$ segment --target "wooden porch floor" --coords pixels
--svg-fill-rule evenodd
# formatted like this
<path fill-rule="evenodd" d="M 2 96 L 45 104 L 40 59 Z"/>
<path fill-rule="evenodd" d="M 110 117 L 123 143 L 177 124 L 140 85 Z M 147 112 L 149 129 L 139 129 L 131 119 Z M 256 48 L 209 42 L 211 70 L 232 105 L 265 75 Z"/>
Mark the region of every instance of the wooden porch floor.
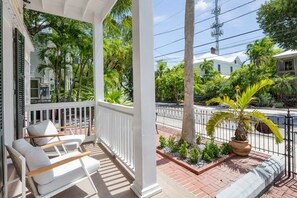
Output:
<path fill-rule="evenodd" d="M 55 198 L 96 198 L 94 197 L 107 198 L 111 197 L 114 198 L 136 198 L 136 196 L 132 190 L 130 190 L 130 186 L 134 180 L 123 167 L 112 157 L 108 153 L 101 145 L 97 145 L 89 144 L 85 146 L 86 150 L 93 151 L 91 156 L 99 160 L 101 164 L 99 172 L 93 175 L 92 178 L 97 188 L 99 193 L 95 194 L 88 180 L 85 180 L 73 187 L 53 197 Z M 157 176 L 158 182 L 162 188 L 162 193 L 159 194 L 153 197 L 155 198 L 188 197 L 189 198 L 194 197 L 194 195 L 178 184 L 173 180 L 158 170 Z M 8 198 L 14 198 L 21 197 L 21 181 L 16 182 L 8 186 Z M 15 176 L 13 172 L 13 166 L 9 166 L 8 177 L 11 181 Z M 28 191 L 27 196 L 29 198 L 33 197 Z"/>

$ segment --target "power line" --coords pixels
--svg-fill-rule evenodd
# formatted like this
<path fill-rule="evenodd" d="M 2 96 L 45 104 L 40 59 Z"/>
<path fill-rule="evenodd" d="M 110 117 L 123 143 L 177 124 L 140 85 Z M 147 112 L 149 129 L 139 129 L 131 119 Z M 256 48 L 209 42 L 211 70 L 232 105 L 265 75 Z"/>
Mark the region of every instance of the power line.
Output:
<path fill-rule="evenodd" d="M 253 0 L 248 2 L 233 8 L 221 13 L 219 16 L 230 12 L 245 6 L 254 2 L 258 0 Z M 176 28 L 166 31 L 158 33 L 157 33 L 153 36 L 158 36 L 169 33 L 184 29 L 184 26 L 178 28 Z M 195 21 L 195 25 L 209 20 L 215 18 L 215 16 L 212 16 L 205 19 L 201 20 L 200 20 L 196 22 Z"/>
<path fill-rule="evenodd" d="M 225 53 L 220 56 L 223 56 L 233 54 L 245 51 L 243 50 L 236 50 L 238 51 L 234 51 L 227 53 Z M 184 61 L 165 61 L 168 62 L 172 62 L 170 63 L 175 62 L 179 63 Z M 202 59 L 212 58 L 210 55 L 209 57 L 206 57 Z M 197 60 L 199 60 L 198 58 Z"/>
<path fill-rule="evenodd" d="M 232 21 L 245 16 L 252 13 L 257 11 L 259 9 L 257 9 L 239 16 L 233 18 L 222 23 L 224 24 L 228 23 Z M 166 44 L 156 47 L 155 49 L 159 49 L 173 44 L 178 42 L 184 40 L 184 37 L 183 37 L 179 39 L 178 39 Z M 207 28 L 205 29 L 200 31 L 193 34 L 196 35 L 202 33 L 208 30 L 213 29 L 211 28 Z"/>
<path fill-rule="evenodd" d="M 225 46 L 222 48 L 220 49 L 225 50 L 231 48 L 237 47 L 242 45 L 246 45 L 254 42 L 257 40 L 262 39 L 266 36 L 256 36 L 258 37 L 254 37 L 250 38 L 235 42 L 232 42 L 227 45 L 223 45 Z M 201 55 L 206 53 L 210 51 L 209 50 L 205 50 L 202 52 L 196 53 L 193 55 Z M 165 58 L 165 60 L 170 60 L 179 59 L 183 57 L 172 57 L 170 58 Z M 247 41 L 243 43 L 242 43 L 243 41 Z M 158 53 L 160 54 L 159 51 Z"/>
<path fill-rule="evenodd" d="M 265 36 L 260 36 L 256 37 L 253 37 L 254 40 L 247 42 L 234 45 L 229 45 L 222 48 L 220 49 L 228 49 L 241 46 L 244 45 L 245 45 L 255 42 L 257 40 L 265 38 Z M 201 55 L 206 53 L 210 51 L 208 49 L 207 51 L 200 52 L 198 53 L 193 54 L 195 55 Z M 165 58 L 165 60 L 168 60 L 181 59 L 176 57 L 177 58 Z M 293 31 L 289 31 L 289 33 L 296 33 L 297 31 L 295 30 Z M 210 57 L 203 57 L 205 58 L 200 58 L 203 59 L 208 58 L 212 58 Z M 239 42 L 232 42 L 234 43 L 230 43 L 230 44 L 234 44 Z M 294 37 L 293 38 L 297 38 L 297 36 L 292 36 Z M 280 34 L 282 34 L 281 30 L 279 33 Z M 252 39 L 252 38 L 248 38 L 250 39 L 245 39 L 247 40 Z M 292 38 L 292 37 L 287 39 L 285 40 L 287 40 Z M 227 54 L 223 54 L 221 56 L 225 55 Z M 196 59 L 196 60 L 200 60 L 200 59 Z M 207 44 L 209 44 L 208 42 Z M 198 47 L 197 45 L 196 47 Z"/>
<path fill-rule="evenodd" d="M 223 41 L 238 37 L 249 34 L 262 30 L 260 29 L 256 29 L 251 31 L 250 31 L 235 35 L 221 39 L 218 41 Z M 154 58 L 158 58 L 160 57 L 169 55 L 181 52 L 185 51 L 183 50 L 185 49 L 181 50 L 170 52 L 166 54 L 161 55 Z M 212 44 L 216 42 L 217 41 L 214 41 L 206 43 L 199 45 L 197 45 L 193 47 L 194 49 L 200 47 Z"/>

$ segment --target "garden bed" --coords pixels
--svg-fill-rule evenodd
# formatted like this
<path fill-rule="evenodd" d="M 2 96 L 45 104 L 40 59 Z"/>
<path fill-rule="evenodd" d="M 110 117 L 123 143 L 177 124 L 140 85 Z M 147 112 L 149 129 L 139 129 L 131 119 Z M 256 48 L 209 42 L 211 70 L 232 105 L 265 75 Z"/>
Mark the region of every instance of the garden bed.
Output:
<path fill-rule="evenodd" d="M 195 174 L 200 174 L 221 163 L 235 156 L 235 154 L 231 154 L 232 150 L 231 146 L 227 143 L 218 144 L 212 139 L 210 142 L 201 140 L 201 135 L 197 134 L 195 143 L 190 145 L 186 142 L 181 143 L 179 139 L 175 135 L 167 137 L 161 135 L 159 138 L 159 145 L 157 148 L 157 153 L 166 158 L 187 169 Z"/>
<path fill-rule="evenodd" d="M 235 153 L 232 153 L 228 155 L 223 156 L 220 158 L 216 159 L 209 163 L 205 163 L 203 166 L 199 167 L 194 166 L 182 160 L 177 157 L 172 156 L 170 153 L 167 153 L 162 150 L 157 148 L 156 152 L 165 158 L 166 158 L 183 167 L 197 175 L 202 173 L 224 162 L 225 161 L 230 159 L 237 155 L 233 154 Z"/>

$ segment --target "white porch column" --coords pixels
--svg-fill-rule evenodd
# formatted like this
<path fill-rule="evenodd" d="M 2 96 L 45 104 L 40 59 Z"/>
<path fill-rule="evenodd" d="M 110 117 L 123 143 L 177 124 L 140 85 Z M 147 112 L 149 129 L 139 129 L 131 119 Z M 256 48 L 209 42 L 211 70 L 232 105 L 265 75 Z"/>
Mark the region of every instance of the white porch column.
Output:
<path fill-rule="evenodd" d="M 136 193 L 138 197 L 150 197 L 162 191 L 156 181 L 156 168 L 155 119 L 155 96 L 154 75 L 153 38 L 153 0 L 132 0 L 133 36 L 133 75 L 134 97 L 134 124 L 133 128 L 134 132 L 135 160 L 135 180 L 130 188 Z"/>
<path fill-rule="evenodd" d="M 96 18 L 94 18 L 93 27 L 93 51 L 94 71 L 94 86 L 95 106 L 95 125 L 96 135 L 96 139 L 97 141 L 100 136 L 100 131 L 101 127 L 100 118 L 100 114 L 98 104 L 99 101 L 104 101 L 104 66 L 103 45 L 103 21 L 101 21 Z"/>

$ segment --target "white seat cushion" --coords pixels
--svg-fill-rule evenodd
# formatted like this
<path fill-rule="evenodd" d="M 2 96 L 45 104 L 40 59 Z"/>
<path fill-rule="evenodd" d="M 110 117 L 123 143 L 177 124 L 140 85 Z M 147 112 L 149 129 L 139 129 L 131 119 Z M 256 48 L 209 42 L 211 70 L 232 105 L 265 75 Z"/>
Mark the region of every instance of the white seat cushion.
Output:
<path fill-rule="evenodd" d="M 54 180 L 51 182 L 47 184 L 43 185 L 38 185 L 38 190 L 41 195 L 43 195 L 47 194 L 64 186 L 74 182 L 81 178 L 85 177 L 86 175 L 81 165 L 80 160 L 76 160 L 53 169 L 54 171 Z M 100 165 L 100 161 L 88 156 L 82 158 L 87 170 L 88 170 L 89 174 L 93 174 L 94 173 L 99 169 Z M 81 152 L 74 152 L 63 155 L 63 156 L 51 159 L 51 163 L 54 163 L 75 155 L 79 154 Z"/>
<path fill-rule="evenodd" d="M 38 136 L 49 135 L 58 134 L 58 132 L 54 124 L 49 120 L 46 120 L 39 123 L 32 125 L 31 125 L 27 127 L 28 133 L 32 136 Z M 48 144 L 48 142 L 53 138 L 35 138 L 34 141 L 38 146 L 42 146 Z"/>
<path fill-rule="evenodd" d="M 85 135 L 66 135 L 64 136 L 60 136 L 58 140 L 58 138 L 54 138 L 49 141 L 48 143 L 52 143 L 56 142 L 60 140 L 65 142 L 65 144 L 64 144 L 67 150 L 74 150 L 78 148 L 84 141 L 85 139 Z M 58 147 L 61 151 L 61 147 L 59 146 Z"/>
<path fill-rule="evenodd" d="M 27 150 L 33 147 L 32 145 L 28 143 L 25 139 L 17 139 L 19 140 L 15 140 L 12 144 L 12 147 L 22 155 L 24 156 L 22 157 L 24 157 Z"/>
<path fill-rule="evenodd" d="M 51 164 L 51 162 L 47 155 L 46 154 L 41 148 L 37 147 L 33 147 L 31 148 L 26 150 L 25 154 L 26 162 L 27 165 L 29 170 L 32 171 L 37 169 L 43 167 L 47 166 Z M 42 185 L 47 184 L 53 181 L 54 179 L 54 171 L 52 170 L 50 170 L 32 177 L 37 184 L 38 184 Z"/>

